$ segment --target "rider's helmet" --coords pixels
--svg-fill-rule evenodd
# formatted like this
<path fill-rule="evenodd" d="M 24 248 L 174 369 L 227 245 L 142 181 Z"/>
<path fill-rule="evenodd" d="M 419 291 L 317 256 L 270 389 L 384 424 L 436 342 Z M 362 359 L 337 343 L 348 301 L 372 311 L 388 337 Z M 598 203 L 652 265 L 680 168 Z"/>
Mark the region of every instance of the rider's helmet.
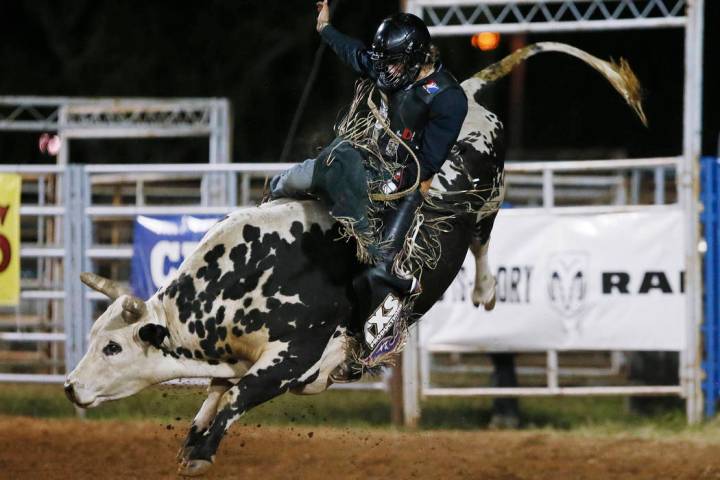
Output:
<path fill-rule="evenodd" d="M 422 66 L 430 61 L 430 54 L 431 38 L 427 27 L 421 19 L 413 14 L 403 13 L 397 13 L 383 20 L 375 34 L 371 49 L 369 51 L 373 69 L 377 77 L 376 82 L 379 88 L 389 93 L 405 87 L 415 80 Z"/>

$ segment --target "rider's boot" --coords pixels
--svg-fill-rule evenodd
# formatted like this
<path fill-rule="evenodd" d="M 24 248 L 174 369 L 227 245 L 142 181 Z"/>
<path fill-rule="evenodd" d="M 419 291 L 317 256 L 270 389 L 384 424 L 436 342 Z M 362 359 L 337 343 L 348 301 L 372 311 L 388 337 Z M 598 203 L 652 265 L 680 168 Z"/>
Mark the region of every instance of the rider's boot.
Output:
<path fill-rule="evenodd" d="M 418 190 L 402 199 L 395 210 L 390 210 L 385 220 L 385 229 L 382 241 L 383 247 L 380 259 L 374 266 L 361 274 L 353 281 L 353 286 L 360 300 L 360 305 L 368 313 L 367 322 L 382 305 L 396 304 L 399 309 L 399 302 L 392 301 L 418 292 L 420 287 L 418 280 L 414 277 L 404 278 L 397 276 L 392 269 L 396 257 L 403 247 L 408 233 L 413 224 L 417 210 L 423 202 L 423 196 Z M 334 383 L 346 383 L 359 380 L 362 375 L 362 368 L 352 359 L 348 359 L 333 371 L 330 377 Z M 379 326 L 374 321 L 372 325 L 363 325 L 363 333 L 366 350 L 371 350 L 388 331 L 392 331 L 391 323 L 381 330 Z"/>
<path fill-rule="evenodd" d="M 423 202 L 423 196 L 420 191 L 416 191 L 401 200 L 396 210 L 391 210 L 385 220 L 386 226 L 382 241 L 381 256 L 378 262 L 361 276 L 360 283 L 364 280 L 371 291 L 380 289 L 384 287 L 388 287 L 403 296 L 411 294 L 420 286 L 415 277 L 404 278 L 398 276 L 392 271 L 395 258 L 403 248 L 408 233 L 413 224 L 417 210 Z M 355 283 L 359 283 L 357 279 Z"/>

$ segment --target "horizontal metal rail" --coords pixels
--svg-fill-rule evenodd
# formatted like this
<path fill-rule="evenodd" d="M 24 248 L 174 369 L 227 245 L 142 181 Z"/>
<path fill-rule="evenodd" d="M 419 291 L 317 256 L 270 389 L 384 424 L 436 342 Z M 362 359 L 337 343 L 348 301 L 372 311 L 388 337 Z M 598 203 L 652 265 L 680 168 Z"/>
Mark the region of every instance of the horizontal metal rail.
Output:
<path fill-rule="evenodd" d="M 199 108 L 209 105 L 213 102 L 224 101 L 222 97 L 214 97 L 190 99 L 186 98 L 138 97 L 79 97 L 6 95 L 0 97 L 0 105 L 12 106 L 19 105 L 52 107 L 65 105 L 78 106 L 101 106 L 107 108 L 137 107 L 158 106 L 166 107 L 171 106 L 182 108 Z"/>
<path fill-rule="evenodd" d="M 135 127 L 122 128 L 115 126 L 104 127 L 100 126 L 94 126 L 94 131 L 89 131 L 85 128 L 81 126 L 76 128 L 65 128 L 62 132 L 63 137 L 69 139 L 85 139 L 142 138 L 162 138 L 185 137 L 208 137 L 212 132 L 212 128 L 208 126 L 193 127 L 161 126 L 154 127 L 145 125 L 139 125 Z"/>
<path fill-rule="evenodd" d="M 20 214 L 23 216 L 60 216 L 65 215 L 65 208 L 61 206 L 27 205 L 21 205 L 20 210 Z"/>
<path fill-rule="evenodd" d="M 389 388 L 385 382 L 359 382 L 357 383 L 335 384 L 331 385 L 330 389 L 335 390 L 365 391 L 371 391 L 386 390 Z"/>
<path fill-rule="evenodd" d="M 238 208 L 234 206 L 219 206 L 221 207 L 194 205 L 187 205 L 185 206 L 93 206 L 85 208 L 85 214 L 91 217 L 95 217 L 99 216 L 106 217 L 133 217 L 139 215 L 199 215 L 203 214 L 216 215 L 224 215 Z"/>
<path fill-rule="evenodd" d="M 0 332 L 0 340 L 14 342 L 41 342 L 45 341 L 54 342 L 61 342 L 66 340 L 66 335 L 63 333 L 46 333 L 24 332 Z"/>
<path fill-rule="evenodd" d="M 558 369 L 558 377 L 575 377 L 579 376 L 590 377 L 607 377 L 615 375 L 618 373 L 613 367 L 603 368 L 581 367 L 563 367 Z M 442 366 L 433 364 L 431 371 L 435 373 L 458 374 L 472 373 L 483 374 L 489 374 L 495 371 L 494 367 L 481 365 L 458 365 Z M 523 376 L 531 376 L 546 375 L 549 369 L 544 367 L 520 366 L 515 368 L 517 375 Z"/>
<path fill-rule="evenodd" d="M 118 173 L 127 174 L 128 172 L 139 173 L 182 173 L 184 172 L 193 174 L 206 173 L 231 172 L 246 173 L 260 172 L 283 171 L 295 165 L 295 163 L 243 163 L 221 164 L 169 164 L 129 164 L 87 165 L 85 168 L 86 173 L 90 174 L 107 173 Z"/>
<path fill-rule="evenodd" d="M 569 188 L 557 188 L 554 190 L 555 198 L 567 201 L 572 200 L 601 200 L 617 194 L 606 190 L 593 189 L 595 190 L 583 190 L 576 188 Z M 518 205 L 513 202 L 521 200 L 530 201 L 540 200 L 542 191 L 538 188 L 513 186 L 506 194 L 505 200 L 517 208 L 527 208 L 523 205 Z"/>
<path fill-rule="evenodd" d="M 0 164 L 0 173 L 36 174 L 61 174 L 66 171 L 66 167 L 62 165 L 52 164 L 31 165 L 11 164 L 13 165 L 4 164 Z"/>
<path fill-rule="evenodd" d="M 576 207 L 566 206 L 536 207 L 524 207 L 505 209 L 502 210 L 502 216 L 521 216 L 545 213 L 550 213 L 560 215 L 594 215 L 614 213 L 656 212 L 667 212 L 681 208 L 676 204 L 668 204 L 666 205 L 610 205 L 588 206 L 580 206 Z"/>
<path fill-rule="evenodd" d="M 547 161 L 511 161 L 505 162 L 505 171 L 510 173 L 521 172 L 525 173 L 532 172 L 542 172 L 546 171 L 557 172 L 588 171 L 619 170 L 646 169 L 650 169 L 658 167 L 675 167 L 682 161 L 682 157 L 654 157 L 650 158 L 624 159 L 596 160 Z"/>
<path fill-rule="evenodd" d="M 65 291 L 59 290 L 21 290 L 20 295 L 21 300 L 64 300 L 66 295 Z"/>
<path fill-rule="evenodd" d="M 119 164 L 85 165 L 85 172 L 89 174 L 112 173 L 124 174 L 159 173 L 186 173 L 196 175 L 223 172 L 250 173 L 280 172 L 292 167 L 296 163 L 241 163 L 219 164 Z M 505 171 L 510 172 L 541 172 L 547 170 L 558 172 L 565 171 L 610 170 L 637 169 L 660 167 L 673 167 L 678 165 L 683 157 L 658 157 L 627 159 L 581 160 L 561 161 L 505 161 Z M 0 173 L 37 174 L 61 174 L 65 172 L 65 167 L 53 164 L 41 165 L 0 165 Z"/>
<path fill-rule="evenodd" d="M 133 245 L 119 245 L 117 246 L 94 246 L 86 250 L 87 258 L 96 259 L 131 259 L 133 255 Z"/>
<path fill-rule="evenodd" d="M 63 258 L 65 254 L 65 249 L 61 247 L 21 244 L 20 254 L 22 258 Z"/>
<path fill-rule="evenodd" d="M 463 397 L 476 396 L 499 397 L 552 396 L 627 396 L 631 395 L 648 396 L 682 395 L 684 389 L 680 386 L 610 386 L 606 387 L 597 386 L 593 387 L 561 387 L 553 388 L 543 387 L 489 388 L 457 388 L 437 387 L 423 388 L 422 393 L 425 397 L 440 396 L 456 396 Z"/>
<path fill-rule="evenodd" d="M 472 35 L 482 31 L 491 31 L 499 33 L 526 33 L 596 31 L 635 29 L 671 28 L 680 28 L 686 25 L 685 19 L 679 18 L 653 18 L 651 19 L 621 19 L 609 21 L 608 20 L 563 22 L 532 23 L 496 24 L 485 24 L 442 26 L 429 27 L 430 36 L 453 36 Z"/>
<path fill-rule="evenodd" d="M 0 383 L 26 383 L 49 384 L 63 384 L 65 380 L 65 375 L 39 374 L 22 374 L 0 373 Z"/>
<path fill-rule="evenodd" d="M 621 175 L 603 176 L 562 175 L 553 179 L 555 185 L 562 186 L 600 187 L 612 187 L 623 183 L 625 178 Z M 524 174 L 519 172 L 511 172 L 506 178 L 506 183 L 511 183 L 514 185 L 533 185 L 542 186 L 543 180 L 541 175 Z"/>

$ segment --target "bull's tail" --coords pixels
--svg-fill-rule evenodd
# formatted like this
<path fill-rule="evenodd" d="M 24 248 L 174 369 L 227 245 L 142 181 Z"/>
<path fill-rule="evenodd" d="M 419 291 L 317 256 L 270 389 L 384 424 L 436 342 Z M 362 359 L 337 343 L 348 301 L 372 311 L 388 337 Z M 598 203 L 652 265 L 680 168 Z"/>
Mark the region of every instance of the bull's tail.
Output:
<path fill-rule="evenodd" d="M 592 67 L 604 76 L 621 95 L 638 116 L 644 125 L 647 126 L 647 120 L 642 105 L 642 89 L 639 81 L 625 59 L 621 58 L 619 64 L 613 61 L 609 62 L 600 59 L 582 50 L 566 44 L 555 42 L 539 42 L 518 50 L 499 61 L 485 68 L 473 76 L 483 81 L 492 82 L 501 78 L 511 72 L 513 68 L 530 57 L 543 52 L 560 52 L 576 57 Z"/>

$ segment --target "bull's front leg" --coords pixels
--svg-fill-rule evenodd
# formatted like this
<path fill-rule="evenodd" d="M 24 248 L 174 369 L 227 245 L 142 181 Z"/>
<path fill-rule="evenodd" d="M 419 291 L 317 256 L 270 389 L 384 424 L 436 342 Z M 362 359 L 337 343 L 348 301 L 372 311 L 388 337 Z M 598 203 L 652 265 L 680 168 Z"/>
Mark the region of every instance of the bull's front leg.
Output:
<path fill-rule="evenodd" d="M 178 453 L 178 461 L 185 459 L 191 450 L 198 442 L 209 427 L 216 416 L 221 399 L 223 394 L 227 392 L 238 380 L 232 381 L 222 378 L 212 378 L 208 390 L 208 396 L 200 408 L 193 421 L 183 444 Z"/>
<path fill-rule="evenodd" d="M 204 474 L 211 467 L 220 442 L 231 425 L 250 409 L 267 401 L 285 392 L 290 388 L 297 387 L 303 384 L 297 377 L 298 373 L 305 370 L 310 366 L 303 366 L 297 358 L 289 359 L 273 364 L 273 360 L 278 357 L 274 355 L 269 355 L 260 358 L 239 382 L 230 388 L 221 396 L 216 416 L 207 430 L 198 438 L 196 442 L 186 453 L 179 466 L 178 473 L 187 476 L 195 476 Z"/>

